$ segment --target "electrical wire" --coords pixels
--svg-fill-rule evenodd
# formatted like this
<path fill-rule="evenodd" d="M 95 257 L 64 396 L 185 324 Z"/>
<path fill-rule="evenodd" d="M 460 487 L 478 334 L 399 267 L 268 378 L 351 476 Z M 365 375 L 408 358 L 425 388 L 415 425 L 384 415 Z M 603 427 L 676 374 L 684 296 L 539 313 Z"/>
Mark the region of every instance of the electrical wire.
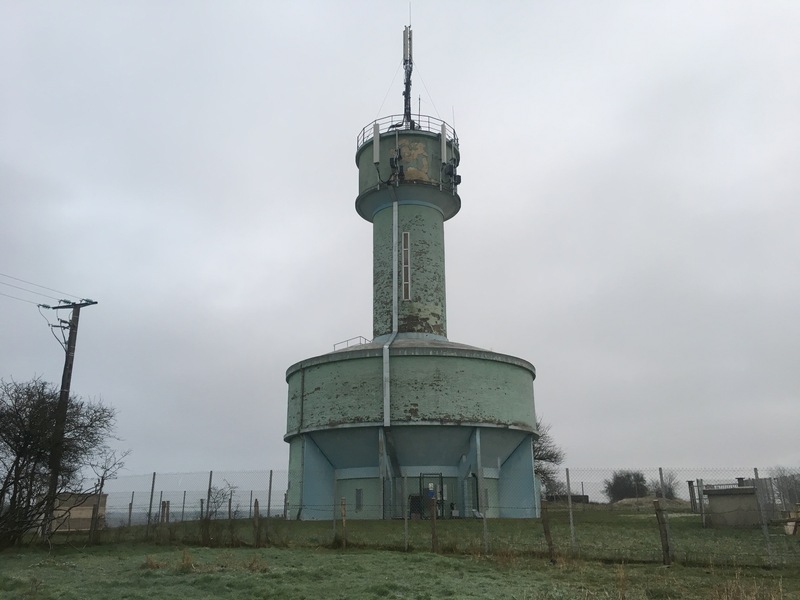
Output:
<path fill-rule="evenodd" d="M 0 296 L 4 296 L 10 298 L 24 302 L 38 306 L 38 303 L 26 299 L 20 298 L 16 296 L 11 295 L 0 292 Z"/>
<path fill-rule="evenodd" d="M 38 292 L 19 286 L 11 284 L 6 282 L 0 281 L 0 285 L 4 285 L 13 288 L 33 294 L 36 294 L 52 300 L 61 301 L 59 298 Z"/>
<path fill-rule="evenodd" d="M 42 311 L 42 305 L 37 305 L 38 310 L 40 315 L 44 318 L 47 323 L 50 330 L 54 338 L 64 350 L 66 352 L 67 348 L 67 344 L 64 338 L 64 330 L 63 326 L 59 325 L 53 325 L 45 315 Z M 59 339 L 54 330 L 57 328 L 60 329 L 62 334 L 62 339 Z"/>
<path fill-rule="evenodd" d="M 2 273 L 0 273 L 0 277 L 4 277 L 23 283 L 63 295 L 69 296 L 76 299 L 81 299 L 81 297 L 76 295 L 61 291 L 38 284 L 21 279 L 13 276 Z M 53 298 L 51 296 L 47 296 L 39 292 L 35 292 L 30 290 L 24 290 L 34 293 L 42 295 L 49 298 Z M 10 285 L 9 283 L 4 285 Z"/>

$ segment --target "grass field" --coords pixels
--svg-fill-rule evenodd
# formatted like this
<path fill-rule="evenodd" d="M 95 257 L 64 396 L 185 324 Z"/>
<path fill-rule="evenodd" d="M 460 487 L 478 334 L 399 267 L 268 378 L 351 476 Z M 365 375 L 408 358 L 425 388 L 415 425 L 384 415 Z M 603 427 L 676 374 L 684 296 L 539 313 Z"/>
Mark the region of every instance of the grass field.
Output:
<path fill-rule="evenodd" d="M 81 535 L 61 536 L 51 550 L 35 546 L 0 552 L 0 598 L 32 600 L 106 598 L 188 599 L 192 598 L 379 599 L 499 598 L 508 599 L 646 599 L 667 598 L 737 600 L 800 599 L 800 562 L 794 561 L 800 540 L 775 536 L 775 543 L 786 543 L 789 552 L 770 568 L 757 565 L 765 560 L 764 539 L 760 531 L 717 531 L 698 528 L 692 519 L 672 519 L 678 559 L 672 567 L 661 566 L 658 534 L 646 514 L 594 512 L 576 516 L 576 545 L 572 545 L 564 515 L 554 514 L 553 529 L 560 553 L 555 565 L 549 562 L 539 520 L 489 522 L 490 553 L 484 553 L 482 523 L 476 519 L 437 523 L 440 553 L 431 553 L 430 522 L 409 522 L 410 551 L 404 552 L 403 521 L 348 522 L 346 549 L 342 548 L 341 525 L 334 539 L 332 522 L 269 522 L 270 548 L 253 548 L 249 521 L 215 523 L 211 544 L 234 547 L 200 547 L 198 523 L 184 523 L 152 532 L 145 541 L 143 528 L 105 530 L 98 545 L 88 546 Z"/>

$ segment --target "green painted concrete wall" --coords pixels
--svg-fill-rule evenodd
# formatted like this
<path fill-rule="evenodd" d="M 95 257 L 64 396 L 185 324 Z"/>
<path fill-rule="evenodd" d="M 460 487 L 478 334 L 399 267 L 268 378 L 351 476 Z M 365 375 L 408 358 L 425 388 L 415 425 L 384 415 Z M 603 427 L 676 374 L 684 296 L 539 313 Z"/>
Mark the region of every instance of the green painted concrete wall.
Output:
<path fill-rule="evenodd" d="M 287 431 L 292 432 L 302 428 L 331 427 L 344 424 L 381 422 L 383 418 L 382 379 L 382 360 L 378 357 L 356 360 L 340 361 L 321 364 L 302 369 L 293 374 L 287 379 L 289 386 L 289 401 L 287 415 Z"/>
<path fill-rule="evenodd" d="M 421 355 L 391 355 L 391 419 L 393 423 L 435 422 L 456 424 L 478 423 L 534 429 L 533 373 L 527 368 L 500 360 L 504 356 L 482 351 L 460 352 L 461 356 L 431 355 L 430 351 Z M 287 435 L 303 430 L 332 427 L 350 424 L 379 424 L 383 419 L 382 357 L 376 349 L 369 355 L 345 360 L 346 354 L 333 354 L 308 360 L 311 366 L 300 368 L 289 374 L 289 408 L 287 416 Z"/>
<path fill-rule="evenodd" d="M 409 233 L 410 267 L 410 300 L 403 300 L 402 258 L 396 266 L 398 281 L 398 331 L 402 333 L 408 332 L 434 334 L 443 337 L 447 336 L 446 319 L 445 252 L 444 244 L 443 215 L 437 208 L 420 205 L 405 204 L 398 206 L 398 258 L 401 254 L 403 232 Z M 392 210 L 390 206 L 375 214 L 373 224 L 373 337 L 390 334 L 392 330 L 393 285 L 392 280 Z"/>
<path fill-rule="evenodd" d="M 336 484 L 336 494 L 339 500 L 344 497 L 346 501 L 347 519 L 383 519 L 383 505 L 382 480 L 378 478 L 361 478 L 359 479 L 339 479 Z M 357 510 L 356 499 L 356 489 L 363 489 L 363 504 L 360 510 Z M 337 518 L 342 515 L 337 504 Z"/>
<path fill-rule="evenodd" d="M 442 174 L 441 139 L 439 133 L 417 130 L 401 130 L 396 133 L 383 133 L 380 137 L 380 170 L 376 170 L 373 160 L 373 139 L 357 151 L 356 162 L 359 169 L 359 193 L 361 194 L 389 178 L 391 171 L 389 164 L 390 157 L 395 156 L 395 150 L 399 145 L 400 163 L 404 167 L 405 183 L 432 183 L 439 186 L 440 182 L 449 192 L 452 188 L 450 179 Z M 458 150 L 449 139 L 447 146 L 446 162 L 455 157 L 457 164 L 459 160 Z"/>
<path fill-rule="evenodd" d="M 535 423 L 533 405 L 533 379 L 530 372 L 515 365 L 476 358 L 414 356 L 410 357 L 398 357 L 392 361 L 392 422 L 438 421 L 444 423 L 481 423 L 505 426 L 533 427 Z"/>

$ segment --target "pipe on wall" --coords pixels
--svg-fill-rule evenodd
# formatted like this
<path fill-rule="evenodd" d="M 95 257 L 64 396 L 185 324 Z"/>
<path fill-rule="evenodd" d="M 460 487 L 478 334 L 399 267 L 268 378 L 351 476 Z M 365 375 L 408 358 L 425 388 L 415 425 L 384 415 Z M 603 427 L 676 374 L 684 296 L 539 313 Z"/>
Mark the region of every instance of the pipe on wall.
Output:
<path fill-rule="evenodd" d="M 398 203 L 397 194 L 391 186 L 389 190 L 392 196 L 392 288 L 393 292 L 392 307 L 392 331 L 390 336 L 383 347 L 383 427 L 390 427 L 391 423 L 390 418 L 391 385 L 390 376 L 390 348 L 398 333 L 398 253 Z"/>

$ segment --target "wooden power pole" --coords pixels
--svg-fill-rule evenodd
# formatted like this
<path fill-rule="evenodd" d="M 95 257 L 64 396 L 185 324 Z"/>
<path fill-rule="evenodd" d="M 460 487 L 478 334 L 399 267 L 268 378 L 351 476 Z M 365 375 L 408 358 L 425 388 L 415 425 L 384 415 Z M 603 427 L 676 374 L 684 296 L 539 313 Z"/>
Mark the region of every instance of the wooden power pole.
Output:
<path fill-rule="evenodd" d="M 69 333 L 66 348 L 66 353 L 59 398 L 56 407 L 53 429 L 53 443 L 49 459 L 49 481 L 44 532 L 45 536 L 49 536 L 53 518 L 64 450 L 64 440 L 69 401 L 70 389 L 80 313 L 80 308 L 98 303 L 92 300 L 84 299 L 76 303 L 63 303 L 55 307 L 43 306 L 54 310 L 71 308 L 72 312 L 68 327 Z"/>

